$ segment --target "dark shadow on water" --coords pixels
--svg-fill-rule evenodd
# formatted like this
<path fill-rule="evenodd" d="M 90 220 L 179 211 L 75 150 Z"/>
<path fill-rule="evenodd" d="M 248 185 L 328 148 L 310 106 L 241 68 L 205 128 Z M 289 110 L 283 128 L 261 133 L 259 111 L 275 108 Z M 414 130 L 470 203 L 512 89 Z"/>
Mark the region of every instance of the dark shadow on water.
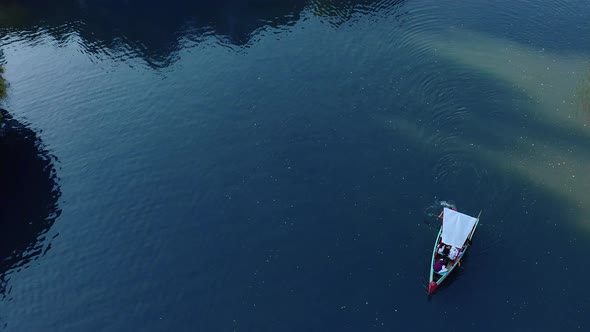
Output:
<path fill-rule="evenodd" d="M 0 108 L 0 184 L 2 188 L 0 192 L 0 293 L 6 298 L 6 283 L 9 279 L 9 271 L 25 268 L 32 261 L 44 254 L 50 248 L 50 243 L 45 237 L 61 211 L 58 205 L 58 201 L 61 194 L 56 173 L 55 165 L 56 159 L 45 150 L 36 132 L 31 129 L 26 125 L 12 118 L 9 113 Z"/>
<path fill-rule="evenodd" d="M 164 68 L 176 60 L 178 51 L 184 47 L 186 41 L 199 43 L 214 36 L 217 42 L 230 47 L 246 47 L 255 42 L 257 33 L 271 28 L 275 33 L 283 32 L 307 15 L 319 17 L 321 22 L 336 27 L 353 23 L 360 17 L 387 15 L 398 17 L 404 16 L 409 13 L 400 8 L 405 4 L 405 0 L 287 0 L 283 1 L 263 0 L 207 0 L 187 1 L 173 0 L 163 3 L 158 1 L 118 0 L 59 0 L 50 2 L 38 0 L 11 0 L 0 3 L 0 33 L 16 35 L 18 39 L 26 39 L 33 43 L 49 35 L 59 43 L 66 43 L 75 35 L 82 39 L 80 51 L 120 59 L 140 57 L 154 68 Z M 579 0 L 567 5 L 563 11 L 554 10 L 560 3 L 550 3 L 531 8 L 528 1 L 520 3 L 510 2 L 510 6 L 496 5 L 475 2 L 457 11 L 453 5 L 444 8 L 451 13 L 442 12 L 425 26 L 465 24 L 466 28 L 513 40 L 523 44 L 557 50 L 588 51 L 587 36 L 580 36 L 575 32 L 583 31 L 589 22 L 584 15 L 590 7 Z M 527 15 L 525 20 L 515 19 L 510 15 Z M 421 18 L 412 14 L 407 18 L 416 20 Z M 545 19 L 549 19 L 552 24 L 546 24 Z"/>
<path fill-rule="evenodd" d="M 74 35 L 82 38 L 81 51 L 86 53 L 104 55 L 122 60 L 129 58 L 142 57 L 151 67 L 160 68 L 168 66 L 177 58 L 177 52 L 187 43 L 198 43 L 215 36 L 216 42 L 232 47 L 247 47 L 259 32 L 271 28 L 278 33 L 293 25 L 302 18 L 302 14 L 308 7 L 313 15 L 325 17 L 328 23 L 338 25 L 353 18 L 355 14 L 373 13 L 387 7 L 400 4 L 401 0 L 389 1 L 361 0 L 356 1 L 292 0 L 281 1 L 263 0 L 242 1 L 238 0 L 206 0 L 188 1 L 172 0 L 165 3 L 158 1 L 117 0 L 95 1 L 60 0 L 52 2 L 33 0 L 1 2 L 0 9 L 6 15 L 0 17 L 0 31 L 34 43 L 49 35 L 58 43 L 67 43 Z"/>
<path fill-rule="evenodd" d="M 102 1 L 92 1 L 60 0 L 52 2 L 29 0 L 27 1 L 11 1 L 3 3 L 0 8 L 7 13 L 6 18 L 0 18 L 0 27 L 6 32 L 15 34 L 33 42 L 50 34 L 58 43 L 66 42 L 73 36 L 78 35 L 82 40 L 82 52 L 107 55 L 124 60 L 129 57 L 140 57 L 153 67 L 165 67 L 174 61 L 176 52 L 182 48 L 183 38 L 194 41 L 200 41 L 215 35 L 222 44 L 245 46 L 257 31 L 266 27 L 277 28 L 294 24 L 305 7 L 305 0 L 291 0 L 278 2 L 265 0 L 247 1 L 221 0 L 180 1 L 174 0 L 164 3 L 157 1 L 120 1 L 116 0 Z"/>

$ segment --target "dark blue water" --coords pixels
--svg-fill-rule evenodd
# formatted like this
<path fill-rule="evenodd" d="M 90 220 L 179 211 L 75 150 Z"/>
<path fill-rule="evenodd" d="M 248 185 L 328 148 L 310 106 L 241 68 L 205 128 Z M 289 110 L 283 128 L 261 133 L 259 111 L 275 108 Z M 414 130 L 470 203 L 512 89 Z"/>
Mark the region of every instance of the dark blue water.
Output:
<path fill-rule="evenodd" d="M 218 2 L 58 1 L 49 5 L 33 0 L 0 5 L 0 57 L 9 86 L 0 138 L 2 244 L 0 321 L 7 331 L 355 331 L 378 330 L 526 331 L 585 330 L 590 329 L 587 252 L 590 248 L 588 178 L 590 125 L 589 93 L 590 7 L 586 1 L 473 1 L 468 3 L 431 1 L 224 1 Z M 461 271 L 431 299 L 425 294 L 430 255 L 439 225 L 432 215 L 441 200 L 453 200 L 461 211 L 474 216 L 483 209 L 481 222 Z"/>

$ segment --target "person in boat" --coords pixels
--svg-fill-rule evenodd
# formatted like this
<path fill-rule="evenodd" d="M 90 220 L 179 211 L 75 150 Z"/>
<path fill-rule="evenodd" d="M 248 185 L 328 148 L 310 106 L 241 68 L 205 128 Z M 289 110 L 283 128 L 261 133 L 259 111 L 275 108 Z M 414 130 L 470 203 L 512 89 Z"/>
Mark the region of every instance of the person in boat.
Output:
<path fill-rule="evenodd" d="M 448 260 L 444 258 L 439 258 L 434 264 L 433 268 L 435 272 L 439 273 L 443 273 L 448 271 L 447 264 L 448 266 Z"/>
<path fill-rule="evenodd" d="M 445 256 L 449 257 L 452 260 L 456 259 L 457 256 L 459 252 L 458 248 L 454 247 L 450 245 L 444 245 L 439 248 L 438 253 Z"/>
<path fill-rule="evenodd" d="M 451 247 L 448 254 L 447 255 L 451 260 L 455 260 L 457 257 L 459 253 L 459 249 L 457 247 L 451 246 Z"/>

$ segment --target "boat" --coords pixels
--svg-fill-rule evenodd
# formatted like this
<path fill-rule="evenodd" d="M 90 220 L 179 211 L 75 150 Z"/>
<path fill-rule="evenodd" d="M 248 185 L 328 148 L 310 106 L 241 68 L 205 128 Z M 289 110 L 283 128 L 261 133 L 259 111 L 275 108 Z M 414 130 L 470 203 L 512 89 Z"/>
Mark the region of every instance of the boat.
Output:
<path fill-rule="evenodd" d="M 479 221 L 481 211 L 476 218 L 445 207 L 442 214 L 443 221 L 436 240 L 433 250 L 430 267 L 430 275 L 428 287 L 428 294 L 434 294 L 438 288 L 459 265 L 471 243 L 472 238 Z M 437 261 L 442 259 L 446 262 L 446 270 L 435 271 L 435 265 Z M 451 253 L 446 255 L 441 252 L 444 245 L 451 246 Z M 457 254 L 452 256 L 453 251 Z"/>

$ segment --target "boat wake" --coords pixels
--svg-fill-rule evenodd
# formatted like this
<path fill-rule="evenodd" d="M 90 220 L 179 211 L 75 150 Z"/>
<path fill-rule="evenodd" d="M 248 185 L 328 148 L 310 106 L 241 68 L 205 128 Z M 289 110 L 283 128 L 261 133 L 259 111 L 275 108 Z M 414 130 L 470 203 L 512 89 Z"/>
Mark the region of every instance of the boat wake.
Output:
<path fill-rule="evenodd" d="M 436 218 L 445 207 L 452 209 L 457 209 L 456 205 L 453 201 L 447 200 L 435 200 L 435 202 L 424 210 L 424 213 L 427 218 Z"/>

